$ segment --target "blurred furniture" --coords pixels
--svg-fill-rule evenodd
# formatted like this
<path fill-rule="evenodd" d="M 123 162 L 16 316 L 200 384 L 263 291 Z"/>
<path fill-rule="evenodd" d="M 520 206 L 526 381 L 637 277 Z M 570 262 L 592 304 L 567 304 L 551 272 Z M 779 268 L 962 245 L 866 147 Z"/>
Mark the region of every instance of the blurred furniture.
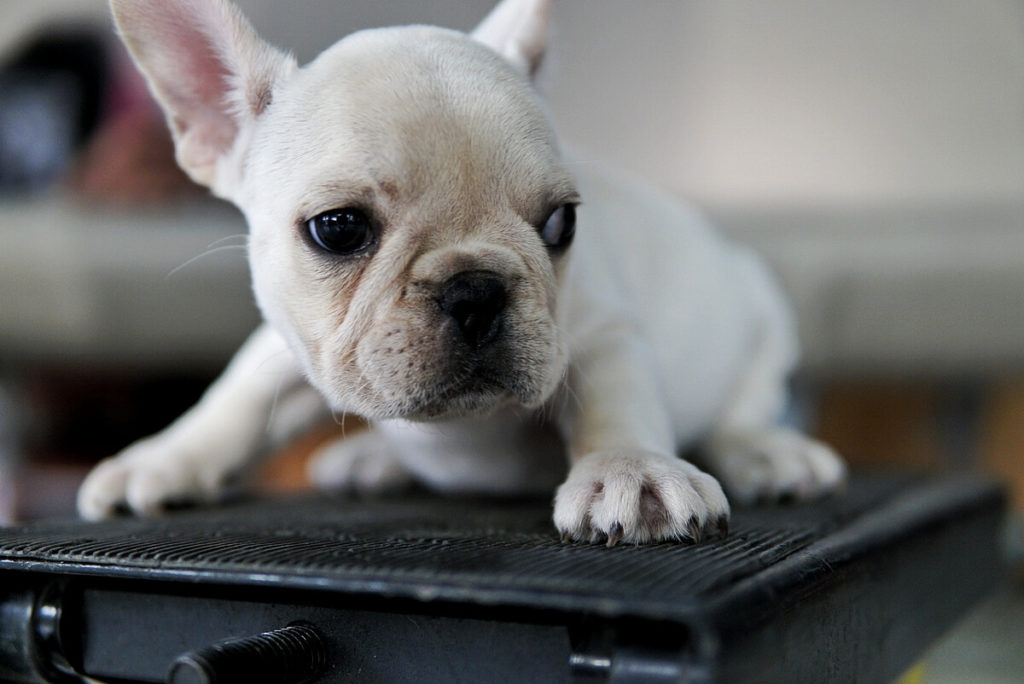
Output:
<path fill-rule="evenodd" d="M 0 288 L 0 362 L 17 363 L 144 365 L 151 368 L 218 367 L 257 325 L 258 318 L 248 283 L 248 267 L 245 255 L 246 226 L 240 214 L 226 203 L 190 196 L 181 201 L 134 210 L 99 207 L 56 192 L 49 195 L 0 201 Z"/>
<path fill-rule="evenodd" d="M 1014 204 L 938 207 L 845 208 L 824 206 L 813 209 L 710 207 L 707 211 L 724 231 L 763 253 L 776 269 L 795 306 L 803 344 L 805 369 L 817 376 L 888 375 L 917 376 L 939 375 L 978 376 L 1024 368 L 1024 311 L 1018 294 L 1024 290 L 1024 202 Z M 238 212 L 223 202 L 195 199 L 137 212 L 98 208 L 57 194 L 42 198 L 0 201 L 0 293 L 0 358 L 159 364 L 217 363 L 228 355 L 258 321 L 249 290 L 244 248 L 246 228 Z"/>

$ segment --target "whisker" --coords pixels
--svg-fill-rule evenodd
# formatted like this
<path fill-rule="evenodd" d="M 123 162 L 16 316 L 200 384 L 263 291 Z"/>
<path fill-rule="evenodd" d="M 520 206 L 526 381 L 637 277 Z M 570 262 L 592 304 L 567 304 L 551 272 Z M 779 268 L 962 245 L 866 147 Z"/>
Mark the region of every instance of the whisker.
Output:
<path fill-rule="evenodd" d="M 234 250 L 246 250 L 246 245 L 222 245 L 205 251 L 193 257 L 171 270 L 164 278 L 169 279 L 183 269 L 200 259 L 211 255 L 218 252 Z"/>
<path fill-rule="evenodd" d="M 232 240 L 241 238 L 246 245 L 249 239 L 249 235 L 245 233 L 237 233 L 231 235 L 225 236 L 208 244 L 207 249 L 215 247 L 222 243 Z"/>

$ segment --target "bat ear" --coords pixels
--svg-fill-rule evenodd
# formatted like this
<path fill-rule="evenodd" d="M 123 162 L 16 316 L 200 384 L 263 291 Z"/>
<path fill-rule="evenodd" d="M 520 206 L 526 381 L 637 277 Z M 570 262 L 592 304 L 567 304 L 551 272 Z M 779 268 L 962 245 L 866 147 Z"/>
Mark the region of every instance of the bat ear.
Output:
<path fill-rule="evenodd" d="M 527 76 L 532 76 L 540 66 L 547 44 L 551 0 L 502 0 L 471 34 L 473 38 L 491 48 Z"/>
<path fill-rule="evenodd" d="M 111 0 L 114 20 L 120 35 L 165 114 L 174 139 L 178 163 L 195 181 L 211 188 L 216 194 L 226 195 L 241 172 L 238 162 L 241 134 L 272 102 L 275 88 L 283 78 L 296 69 L 295 60 L 261 40 L 236 7 L 227 0 Z"/>

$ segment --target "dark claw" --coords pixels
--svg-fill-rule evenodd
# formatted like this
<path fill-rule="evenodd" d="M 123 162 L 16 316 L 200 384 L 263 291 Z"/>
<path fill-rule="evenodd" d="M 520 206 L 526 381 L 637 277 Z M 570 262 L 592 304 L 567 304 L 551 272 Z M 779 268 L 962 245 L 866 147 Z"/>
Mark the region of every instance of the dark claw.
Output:
<path fill-rule="evenodd" d="M 702 540 L 702 531 L 698 520 L 696 517 L 692 517 L 687 524 L 689 534 L 694 544 L 699 544 Z"/>
<path fill-rule="evenodd" d="M 564 543 L 569 543 L 572 541 L 572 537 L 568 531 L 562 533 L 561 538 L 561 543 L 566 544 Z"/>
<path fill-rule="evenodd" d="M 717 527 L 720 537 L 724 539 L 728 536 L 729 530 L 729 517 L 723 515 L 718 518 L 717 523 Z"/>
<path fill-rule="evenodd" d="M 619 523 L 614 523 L 608 531 L 607 540 L 607 547 L 612 547 L 618 544 L 622 539 L 624 532 L 623 526 Z"/>

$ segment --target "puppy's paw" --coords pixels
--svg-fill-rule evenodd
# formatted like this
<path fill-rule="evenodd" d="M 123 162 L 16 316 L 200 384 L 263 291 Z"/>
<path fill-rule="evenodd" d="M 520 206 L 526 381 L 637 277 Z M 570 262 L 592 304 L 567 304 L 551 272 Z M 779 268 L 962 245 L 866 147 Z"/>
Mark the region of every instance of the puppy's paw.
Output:
<path fill-rule="evenodd" d="M 588 455 L 574 465 L 566 481 L 558 489 L 555 500 L 554 521 L 563 538 L 594 543 L 604 541 L 611 547 L 619 542 L 640 543 L 668 540 L 689 540 L 697 543 L 710 531 L 726 533 L 730 506 L 717 481 L 687 462 L 667 455 L 647 452 L 597 452 Z"/>
<path fill-rule="evenodd" d="M 400 462 L 393 448 L 377 433 L 371 431 L 329 442 L 314 453 L 307 467 L 309 480 L 318 487 L 362 494 L 380 494 L 397 491 L 408 487 L 414 479 Z"/>
<path fill-rule="evenodd" d="M 226 487 L 226 473 L 217 466 L 217 459 L 182 451 L 167 440 L 157 436 L 133 444 L 119 454 L 100 462 L 89 474 L 79 488 L 76 507 L 83 518 L 94 520 L 110 517 L 125 507 L 138 515 L 153 515 L 161 513 L 168 504 L 190 502 L 209 502 L 217 499 Z"/>
<path fill-rule="evenodd" d="M 705 448 L 708 468 L 719 477 L 726 489 L 735 500 L 747 503 L 793 499 L 801 500 L 817 498 L 839 489 L 846 480 L 846 466 L 840 457 L 828 446 L 789 428 L 770 428 L 765 430 L 722 433 L 711 439 Z"/>

